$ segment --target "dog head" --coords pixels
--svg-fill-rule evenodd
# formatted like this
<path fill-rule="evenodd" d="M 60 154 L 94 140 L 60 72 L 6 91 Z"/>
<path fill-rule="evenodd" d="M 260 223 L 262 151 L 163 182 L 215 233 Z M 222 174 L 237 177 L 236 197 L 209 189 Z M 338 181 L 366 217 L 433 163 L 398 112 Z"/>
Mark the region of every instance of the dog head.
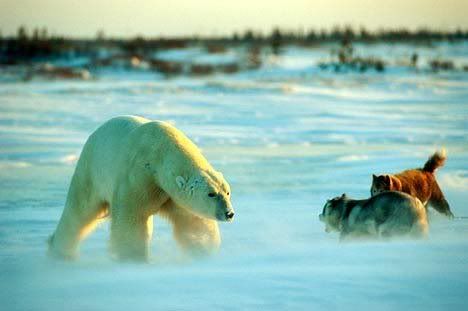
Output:
<path fill-rule="evenodd" d="M 341 220 L 346 207 L 346 203 L 348 199 L 346 194 L 342 194 L 342 195 L 329 200 L 328 199 L 325 205 L 324 205 L 322 213 L 319 216 L 320 221 L 325 224 L 325 231 L 328 232 L 337 231 L 341 231 Z"/>
<path fill-rule="evenodd" d="M 398 180 L 392 176 L 390 175 L 380 175 L 378 176 L 373 174 L 372 177 L 372 183 L 370 191 L 371 192 L 371 196 L 374 196 L 380 193 L 385 191 L 400 190 L 398 186 L 400 184 Z"/>

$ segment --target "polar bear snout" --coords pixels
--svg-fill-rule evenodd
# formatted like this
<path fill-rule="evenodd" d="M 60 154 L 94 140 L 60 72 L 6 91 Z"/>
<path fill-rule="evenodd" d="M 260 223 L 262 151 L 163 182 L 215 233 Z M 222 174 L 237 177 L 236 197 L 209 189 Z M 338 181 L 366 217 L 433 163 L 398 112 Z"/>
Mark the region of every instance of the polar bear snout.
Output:
<path fill-rule="evenodd" d="M 234 212 L 232 209 L 223 213 L 219 213 L 217 218 L 218 218 L 219 221 L 224 221 L 229 222 L 233 221 L 234 216 Z"/>
<path fill-rule="evenodd" d="M 217 214 L 217 220 L 221 221 L 225 221 L 230 222 L 233 220 L 235 214 L 233 210 L 231 209 L 226 210 L 228 211 L 219 211 Z"/>
<path fill-rule="evenodd" d="M 233 220 L 235 214 L 230 204 L 228 204 L 226 205 L 218 208 L 216 215 L 217 220 L 221 221 L 225 221 L 229 222 Z"/>
<path fill-rule="evenodd" d="M 234 212 L 232 211 L 228 211 L 228 213 L 227 211 L 225 215 L 226 219 L 226 220 L 230 221 L 232 220 L 234 216 Z"/>

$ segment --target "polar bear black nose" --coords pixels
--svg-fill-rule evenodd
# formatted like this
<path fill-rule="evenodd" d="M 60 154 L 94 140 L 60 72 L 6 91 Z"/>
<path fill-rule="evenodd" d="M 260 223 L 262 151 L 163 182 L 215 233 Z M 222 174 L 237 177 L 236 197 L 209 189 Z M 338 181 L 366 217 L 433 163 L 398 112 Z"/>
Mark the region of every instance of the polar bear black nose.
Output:
<path fill-rule="evenodd" d="M 234 216 L 234 212 L 230 211 L 228 213 L 227 211 L 225 215 L 227 220 L 231 220 Z"/>

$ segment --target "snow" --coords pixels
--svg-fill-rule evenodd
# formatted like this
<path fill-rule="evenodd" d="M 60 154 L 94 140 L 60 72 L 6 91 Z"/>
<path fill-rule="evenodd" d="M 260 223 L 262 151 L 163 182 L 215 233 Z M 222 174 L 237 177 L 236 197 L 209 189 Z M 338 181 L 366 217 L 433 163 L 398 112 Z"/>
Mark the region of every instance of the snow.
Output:
<path fill-rule="evenodd" d="M 442 146 L 448 151 L 447 164 L 437 173 L 439 182 L 456 216 L 468 217 L 468 74 L 460 72 L 437 74 L 397 69 L 381 74 L 338 74 L 317 71 L 302 48 L 289 48 L 284 55 L 259 70 L 200 78 L 175 78 L 166 80 L 144 72 L 131 74 L 111 73 L 92 81 L 60 81 L 0 82 L 0 298 L 2 310 L 191 310 L 203 308 L 207 310 L 339 310 L 343 309 L 420 310 L 465 309 L 468 290 L 468 219 L 460 218 L 450 221 L 430 211 L 430 238 L 426 241 L 363 242 L 340 244 L 335 234 L 326 234 L 318 216 L 326 200 L 344 192 L 355 198 L 368 197 L 372 173 L 394 172 L 423 165 L 428 156 Z M 134 114 L 172 122 L 196 142 L 213 165 L 230 181 L 236 214 L 234 223 L 221 223 L 222 245 L 219 254 L 209 258 L 191 260 L 183 256 L 174 244 L 168 224 L 157 218 L 152 249 L 154 258 L 150 264 L 131 264 L 112 261 L 107 254 L 108 224 L 104 224 L 82 244 L 80 261 L 71 263 L 57 262 L 46 257 L 46 239 L 53 231 L 59 219 L 76 159 L 88 135 L 105 120 L 120 114 Z M 437 48 L 443 51 L 467 52 L 468 45 Z M 399 54 L 411 55 L 410 50 L 398 47 Z M 317 60 L 324 51 L 311 51 Z"/>
<path fill-rule="evenodd" d="M 207 64 L 213 65 L 228 64 L 235 63 L 237 60 L 236 54 L 232 51 L 227 52 L 223 53 L 213 54 L 208 54 L 203 48 L 199 47 L 190 47 L 192 48 L 177 49 L 173 49 L 169 50 L 161 51 L 155 54 L 155 57 L 161 60 L 168 61 L 184 63 L 188 63 Z"/>

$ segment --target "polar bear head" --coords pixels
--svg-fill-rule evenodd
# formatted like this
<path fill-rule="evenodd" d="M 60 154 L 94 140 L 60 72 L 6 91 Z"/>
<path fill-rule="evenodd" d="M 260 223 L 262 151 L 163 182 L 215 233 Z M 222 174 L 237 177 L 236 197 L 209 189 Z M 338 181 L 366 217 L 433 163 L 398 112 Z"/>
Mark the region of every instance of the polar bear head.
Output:
<path fill-rule="evenodd" d="M 234 214 L 230 199 L 230 187 L 221 173 L 213 170 L 204 170 L 188 176 L 177 175 L 174 181 L 176 185 L 176 193 L 173 198 L 176 202 L 189 209 L 200 216 L 223 221 L 232 221 Z"/>
<path fill-rule="evenodd" d="M 175 181 L 178 191 L 176 195 L 176 203 L 179 201 L 186 207 L 191 209 L 195 213 L 201 216 L 222 221 L 232 221 L 234 214 L 230 199 L 230 187 L 220 172 L 207 170 L 199 172 L 190 176 L 183 176 L 179 175 L 175 177 Z"/>
<path fill-rule="evenodd" d="M 154 171 L 149 163 L 145 167 L 150 169 L 159 185 L 177 205 L 185 208 L 202 217 L 208 218 L 221 221 L 233 221 L 234 213 L 231 202 L 231 191 L 229 185 L 221 173 L 216 171 L 212 168 L 202 169 L 198 168 L 191 170 L 173 171 L 168 174 L 159 174 L 155 169 Z"/>

